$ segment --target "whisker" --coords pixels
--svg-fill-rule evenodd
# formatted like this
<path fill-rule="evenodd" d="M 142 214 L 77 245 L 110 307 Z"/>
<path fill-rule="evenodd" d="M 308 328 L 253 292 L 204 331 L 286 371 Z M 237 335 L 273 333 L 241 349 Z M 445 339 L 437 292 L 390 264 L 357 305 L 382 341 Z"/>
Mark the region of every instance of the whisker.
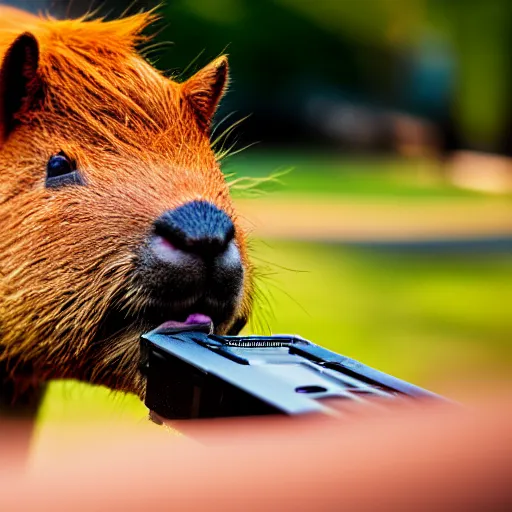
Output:
<path fill-rule="evenodd" d="M 216 155 L 217 161 L 223 160 L 247 150 L 248 149 L 261 143 L 257 141 L 248 144 L 234 151 L 231 150 L 236 146 L 238 141 L 234 141 L 236 142 L 221 154 Z"/>
<path fill-rule="evenodd" d="M 248 115 L 237 120 L 231 124 L 218 136 L 211 142 L 212 147 L 215 148 L 219 143 L 221 141 L 227 137 L 233 130 L 246 120 L 252 116 Z"/>
<path fill-rule="evenodd" d="M 147 58 L 152 52 L 156 52 L 161 50 L 163 48 L 170 47 L 175 45 L 175 43 L 171 41 L 160 41 L 153 43 L 144 47 L 139 53 L 144 57 Z"/>
<path fill-rule="evenodd" d="M 132 0 L 122 12 L 121 11 L 120 18 L 123 18 L 128 15 L 128 14 L 133 7 L 137 4 L 137 0 Z"/>
<path fill-rule="evenodd" d="M 70 0 L 67 6 L 65 15 L 66 19 L 69 19 L 70 17 L 71 10 L 74 3 L 74 0 Z"/>
<path fill-rule="evenodd" d="M 212 128 L 210 135 L 211 139 L 215 134 L 219 128 L 221 126 L 230 118 L 238 112 L 236 111 L 231 111 L 220 120 L 221 121 L 216 122 Z"/>
<path fill-rule="evenodd" d="M 179 75 L 179 78 L 181 78 L 187 74 L 188 72 L 204 53 L 205 52 L 205 48 L 203 48 L 191 61 Z"/>
<path fill-rule="evenodd" d="M 229 181 L 228 180 L 228 185 L 232 191 L 237 193 L 242 197 L 260 197 L 267 194 L 269 191 L 262 188 L 263 186 L 274 185 L 278 185 L 282 186 L 284 185 L 280 178 L 286 175 L 294 169 L 290 168 L 277 171 L 267 176 L 259 177 L 237 177 Z M 232 175 L 237 176 L 234 172 Z"/>

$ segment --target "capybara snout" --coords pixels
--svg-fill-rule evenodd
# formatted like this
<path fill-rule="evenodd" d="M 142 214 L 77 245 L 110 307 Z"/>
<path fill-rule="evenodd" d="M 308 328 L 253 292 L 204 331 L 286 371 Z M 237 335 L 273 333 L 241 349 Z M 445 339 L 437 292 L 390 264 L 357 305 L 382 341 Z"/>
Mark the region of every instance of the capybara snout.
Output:
<path fill-rule="evenodd" d="M 9 377 L 20 385 L 55 378 L 76 378 L 143 395 L 143 382 L 138 370 L 139 335 L 167 321 L 183 321 L 189 318 L 210 318 L 217 333 L 238 332 L 250 314 L 252 298 L 252 267 L 247 255 L 246 234 L 241 226 L 226 183 L 209 140 L 210 123 L 228 82 L 227 57 L 221 56 L 181 84 L 158 72 L 137 53 L 136 48 L 145 41 L 141 31 L 153 20 L 148 13 L 109 22 L 82 19 L 59 21 L 0 7 L 0 361 L 9 367 Z"/>
<path fill-rule="evenodd" d="M 233 222 L 225 212 L 209 202 L 194 200 L 164 213 L 155 221 L 152 232 L 142 250 L 139 271 L 140 283 L 147 288 L 149 296 L 159 304 L 160 316 L 166 313 L 177 320 L 185 320 L 187 316 L 198 311 L 212 318 L 215 325 L 220 325 L 227 321 L 233 314 L 241 297 L 244 271 L 239 250 L 235 240 L 235 228 Z"/>

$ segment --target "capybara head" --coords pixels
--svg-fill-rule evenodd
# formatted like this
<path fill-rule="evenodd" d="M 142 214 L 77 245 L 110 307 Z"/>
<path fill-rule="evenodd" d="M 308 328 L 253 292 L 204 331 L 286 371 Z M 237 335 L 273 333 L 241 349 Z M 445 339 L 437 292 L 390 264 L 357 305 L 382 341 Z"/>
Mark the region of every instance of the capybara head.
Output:
<path fill-rule="evenodd" d="M 238 222 L 228 188 L 209 140 L 209 124 L 227 84 L 227 57 L 221 56 L 181 84 L 163 76 L 135 51 L 143 39 L 141 32 L 153 18 L 148 13 L 108 22 L 97 20 L 57 20 L 41 18 L 7 8 L 0 10 L 0 274 L 0 359 L 7 361 L 12 377 L 22 383 L 58 378 L 73 378 L 106 385 L 115 389 L 143 394 L 143 380 L 138 371 L 140 334 L 167 321 L 212 320 L 216 333 L 237 333 L 245 323 L 251 308 L 251 270 L 246 251 L 245 235 Z"/>

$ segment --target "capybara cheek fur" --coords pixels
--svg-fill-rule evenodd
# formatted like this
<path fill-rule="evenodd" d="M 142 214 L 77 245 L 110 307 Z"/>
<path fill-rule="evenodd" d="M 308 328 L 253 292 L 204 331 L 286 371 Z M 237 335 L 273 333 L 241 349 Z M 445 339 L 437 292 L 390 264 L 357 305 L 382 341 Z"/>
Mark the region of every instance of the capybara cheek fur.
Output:
<path fill-rule="evenodd" d="M 8 377 L 20 388 L 51 379 L 69 377 L 143 395 L 144 383 L 138 370 L 140 334 L 167 321 L 185 322 L 189 318 L 210 318 L 216 333 L 237 333 L 250 315 L 252 300 L 252 267 L 247 255 L 246 238 L 209 139 L 210 123 L 228 82 L 228 60 L 222 55 L 183 83 L 164 77 L 135 51 L 145 41 L 142 32 L 154 18 L 149 12 L 110 22 L 83 19 L 59 21 L 0 6 L 0 362 Z"/>

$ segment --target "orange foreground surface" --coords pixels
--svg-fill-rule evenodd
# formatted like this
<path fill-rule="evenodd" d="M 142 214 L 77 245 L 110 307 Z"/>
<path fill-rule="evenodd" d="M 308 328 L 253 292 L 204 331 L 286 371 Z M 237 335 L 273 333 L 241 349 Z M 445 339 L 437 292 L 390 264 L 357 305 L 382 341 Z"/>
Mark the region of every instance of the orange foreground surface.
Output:
<path fill-rule="evenodd" d="M 47 433 L 46 443 L 32 456 L 27 469 L 15 471 L 20 465 L 17 441 L 21 436 L 21 424 L 4 425 L 1 439 L 0 510 L 149 510 L 153 507 L 176 510 L 502 510 L 512 506 L 512 412 L 509 397 L 474 407 L 433 404 L 398 405 L 390 409 L 366 409 L 360 414 L 349 414 L 340 419 L 321 417 L 294 419 L 285 418 L 200 421 L 172 425 L 185 432 L 185 436 L 171 436 L 165 428 L 146 424 L 136 430 L 93 425 L 54 427 Z"/>

